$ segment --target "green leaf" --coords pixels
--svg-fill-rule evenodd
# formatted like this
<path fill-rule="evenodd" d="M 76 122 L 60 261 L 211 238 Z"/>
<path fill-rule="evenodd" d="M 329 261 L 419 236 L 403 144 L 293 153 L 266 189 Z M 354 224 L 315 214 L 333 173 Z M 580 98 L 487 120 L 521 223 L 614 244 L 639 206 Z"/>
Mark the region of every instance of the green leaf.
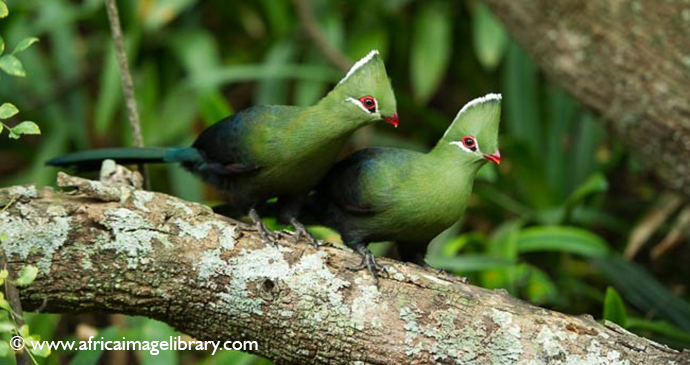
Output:
<path fill-rule="evenodd" d="M 300 80 L 295 83 L 293 101 L 294 104 L 300 106 L 307 106 L 314 105 L 325 94 L 329 87 L 328 83 L 308 80 Z M 320 55 L 313 49 L 309 49 L 306 60 L 314 62 L 322 61 L 323 57 L 319 58 Z"/>
<path fill-rule="evenodd" d="M 205 72 L 196 79 L 191 80 L 190 86 L 197 88 L 202 88 L 221 85 L 227 83 L 270 78 L 282 78 L 337 82 L 342 78 L 342 72 L 331 67 L 316 65 L 284 65 L 279 68 L 267 68 L 262 65 L 256 65 L 247 64 L 243 65 L 226 66 Z"/>
<path fill-rule="evenodd" d="M 578 203 L 588 196 L 595 193 L 604 192 L 608 189 L 608 182 L 605 176 L 601 172 L 597 172 L 589 177 L 586 181 L 579 186 L 569 197 L 567 203 L 569 205 L 573 205 Z"/>
<path fill-rule="evenodd" d="M 539 71 L 535 63 L 530 57 L 516 42 L 512 41 L 509 45 L 503 70 L 503 82 L 505 118 L 508 133 L 513 138 L 520 141 L 529 147 L 529 152 L 535 156 L 542 156 L 544 147 L 544 128 L 541 122 L 540 103 Z M 542 191 L 538 196 L 546 196 Z M 531 154 L 522 152 L 526 157 Z"/>
<path fill-rule="evenodd" d="M 13 323 L 9 321 L 1 321 L 0 324 L 0 332 L 10 332 L 14 331 L 16 327 L 15 327 L 14 323 Z"/>
<path fill-rule="evenodd" d="M 579 228 L 563 226 L 540 226 L 523 229 L 518 236 L 518 249 L 520 252 L 553 251 L 573 253 L 596 258 L 606 257 L 610 251 L 606 242 L 600 237 L 588 231 Z"/>
<path fill-rule="evenodd" d="M 33 348 L 30 349 L 30 351 L 33 355 L 44 358 L 48 357 L 51 353 L 51 349 L 47 346 L 43 346 L 43 347 L 39 349 Z"/>
<path fill-rule="evenodd" d="M 457 272 L 455 271 L 464 272 L 481 271 L 491 269 L 509 267 L 515 264 L 514 260 L 486 255 L 480 254 L 466 254 L 466 255 L 451 257 L 427 257 L 426 261 L 431 267 Z"/>
<path fill-rule="evenodd" d="M 203 201 L 204 197 L 203 191 L 204 191 L 203 183 L 201 181 L 185 171 L 172 164 L 167 164 L 166 169 L 170 178 L 171 189 L 175 196 L 190 201 Z"/>
<path fill-rule="evenodd" d="M 174 87 L 172 92 L 168 93 L 159 108 L 157 122 L 159 127 L 151 132 L 153 133 L 145 135 L 145 139 L 153 145 L 170 143 L 176 137 L 189 131 L 189 126 L 197 116 L 198 110 L 198 95 L 185 90 L 182 86 Z"/>
<path fill-rule="evenodd" d="M 4 341 L 0 341 L 0 358 L 4 358 L 8 356 L 9 354 L 9 350 L 10 348 L 8 342 Z"/>
<path fill-rule="evenodd" d="M 475 241 L 479 242 L 483 246 L 486 242 L 486 237 L 476 232 L 462 234 L 446 241 L 442 245 L 438 253 L 439 256 L 452 257 L 456 256 L 461 250 L 471 242 Z"/>
<path fill-rule="evenodd" d="M 19 334 L 26 339 L 28 339 L 30 336 L 29 326 L 27 324 L 23 324 L 18 330 Z"/>
<path fill-rule="evenodd" d="M 17 114 L 20 111 L 13 104 L 9 103 L 3 103 L 0 107 L 0 119 L 7 119 Z"/>
<path fill-rule="evenodd" d="M 611 287 L 607 287 L 604 303 L 603 318 L 610 321 L 615 323 L 623 327 L 627 327 L 627 314 L 625 306 L 623 300 L 616 290 Z"/>
<path fill-rule="evenodd" d="M 11 311 L 12 309 L 8 301 L 4 299 L 4 294 L 3 296 L 1 292 L 0 295 L 0 308 L 1 308 L 7 311 Z"/>
<path fill-rule="evenodd" d="M 141 333 L 138 339 L 144 341 L 167 341 L 171 336 L 173 337 L 180 334 L 166 324 L 155 320 L 146 320 L 146 322 L 140 327 Z M 148 351 L 143 350 L 138 352 L 141 365 L 149 365 L 166 364 L 175 365 L 179 363 L 179 356 L 181 354 L 176 351 L 162 351 L 157 355 L 153 355 Z"/>
<path fill-rule="evenodd" d="M 10 54 L 0 57 L 0 69 L 6 73 L 12 76 L 22 77 L 26 76 L 26 74 L 22 64 L 16 57 Z"/>
<path fill-rule="evenodd" d="M 376 22 L 366 27 L 361 27 L 361 29 L 353 29 L 353 33 L 349 34 L 346 53 L 350 59 L 357 59 L 371 50 L 376 48 L 383 55 L 387 55 L 389 48 L 389 39 L 393 34 L 387 32 L 383 24 L 379 22 Z M 312 48 L 316 50 L 316 45 Z"/>
<path fill-rule="evenodd" d="M 96 97 L 95 118 L 95 126 L 96 131 L 99 135 L 103 135 L 108 129 L 114 120 L 118 105 L 122 104 L 122 94 L 116 54 L 114 45 L 108 44 L 99 82 L 100 87 Z M 138 37 L 130 36 L 124 39 L 126 54 L 133 58 L 138 44 Z M 141 71 L 146 80 L 156 77 L 157 68 L 153 74 L 146 69 Z M 142 122 L 146 121 L 146 112 L 147 108 L 142 107 Z M 138 98 L 146 97 L 140 91 L 136 90 L 136 94 Z M 138 82 L 134 85 L 141 87 L 146 87 Z M 148 68 L 148 61 L 143 65 Z M 148 105 L 140 102 L 140 105 Z"/>
<path fill-rule="evenodd" d="M 0 243 L 3 243 L 8 241 L 9 240 L 9 236 L 8 235 L 4 233 L 0 233 Z M 2 126 L 3 126 L 0 122 L 0 133 L 2 130 Z"/>
<path fill-rule="evenodd" d="M 33 135 L 37 135 L 41 133 L 39 128 L 34 122 L 28 121 L 24 121 L 16 126 L 10 129 L 11 133 L 19 136 L 25 134 Z"/>
<path fill-rule="evenodd" d="M 498 257 L 516 263 L 518 256 L 517 240 L 522 224 L 522 220 L 510 220 L 505 222 L 494 231 L 488 243 L 487 252 L 493 257 Z M 515 280 L 517 272 L 515 267 L 504 267 L 502 268 L 495 268 L 481 273 L 481 281 L 483 286 L 490 288 L 503 288 L 515 294 Z"/>
<path fill-rule="evenodd" d="M 493 15 L 487 6 L 483 3 L 478 3 L 473 10 L 472 19 L 473 41 L 474 49 L 478 59 L 482 66 L 488 70 L 493 70 L 501 61 L 506 49 L 508 39 L 505 31 L 502 26 Z"/>
<path fill-rule="evenodd" d="M 27 37 L 29 38 L 25 38 L 18 43 L 15 47 L 11 54 L 16 54 L 25 50 L 33 44 L 39 41 L 39 39 L 35 37 Z"/>
<path fill-rule="evenodd" d="M 586 112 L 575 121 L 577 128 L 575 142 L 572 148 L 569 152 L 569 166 L 573 166 L 569 170 L 570 176 L 569 181 L 571 191 L 575 190 L 575 186 L 580 184 L 593 174 L 601 170 L 598 154 L 600 147 L 605 140 L 605 135 L 606 131 L 602 122 L 597 120 L 592 113 Z"/>
<path fill-rule="evenodd" d="M 4 18 L 8 16 L 9 12 L 8 8 L 5 2 L 4 1 L 0 1 L 0 18 Z"/>
<path fill-rule="evenodd" d="M 642 330 L 650 331 L 685 343 L 690 345 L 690 331 L 684 331 L 665 321 L 659 320 L 655 321 L 646 319 L 631 317 L 627 318 L 628 326 L 627 328 L 636 332 Z M 687 345 L 683 347 L 690 347 Z"/>
<path fill-rule="evenodd" d="M 490 239 L 489 246 L 487 250 L 492 256 L 507 258 L 513 260 L 517 259 L 518 254 L 517 239 L 521 228 L 523 224 L 523 222 L 519 220 L 509 220 L 500 225 L 493 233 Z"/>
<path fill-rule="evenodd" d="M 5 46 L 4 39 L 0 36 L 0 56 L 3 52 L 4 54 Z"/>
<path fill-rule="evenodd" d="M 545 151 L 542 155 L 545 162 L 544 167 L 546 176 L 550 185 L 554 191 L 554 200 L 560 202 L 566 199 L 568 190 L 567 179 L 568 181 L 570 169 L 568 163 L 568 158 L 571 153 L 569 149 L 564 148 L 564 141 L 571 140 L 572 126 L 575 119 L 574 117 L 577 111 L 577 104 L 566 92 L 554 86 L 548 88 L 545 96 L 546 116 L 545 136 L 546 140 L 544 145 Z"/>
<path fill-rule="evenodd" d="M 38 273 L 38 267 L 31 265 L 27 265 L 22 268 L 17 278 L 14 282 L 17 286 L 27 286 L 31 284 L 35 279 Z"/>
<path fill-rule="evenodd" d="M 207 126 L 209 126 L 233 113 L 231 108 L 228 102 L 220 92 L 216 90 L 208 90 L 210 91 L 201 92 L 199 96 L 199 113 L 204 120 Z"/>
<path fill-rule="evenodd" d="M 290 84 L 289 80 L 281 79 L 262 79 L 257 85 L 254 98 L 257 104 L 286 104 L 288 96 Z M 291 62 L 295 56 L 295 45 L 289 38 L 284 41 L 277 42 L 267 51 L 264 63 L 267 69 L 275 68 L 279 68 L 283 65 Z"/>
<path fill-rule="evenodd" d="M 675 325 L 686 331 L 690 331 L 690 304 L 672 293 L 645 269 L 639 265 L 616 257 L 593 260 L 596 264 L 622 294 L 626 301 L 644 313 L 654 313 L 667 319 Z"/>
<path fill-rule="evenodd" d="M 410 66 L 411 70 L 411 81 L 415 98 L 419 103 L 425 103 L 435 92 L 443 78 L 450 59 L 451 49 L 451 14 L 447 4 L 438 2 L 428 3 L 422 3 L 423 6 L 416 18 L 413 31 Z"/>
<path fill-rule="evenodd" d="M 534 266 L 522 263 L 515 270 L 515 274 L 519 293 L 523 293 L 530 302 L 538 305 L 542 305 L 555 302 L 558 298 L 558 290 L 556 285 L 546 273 Z"/>

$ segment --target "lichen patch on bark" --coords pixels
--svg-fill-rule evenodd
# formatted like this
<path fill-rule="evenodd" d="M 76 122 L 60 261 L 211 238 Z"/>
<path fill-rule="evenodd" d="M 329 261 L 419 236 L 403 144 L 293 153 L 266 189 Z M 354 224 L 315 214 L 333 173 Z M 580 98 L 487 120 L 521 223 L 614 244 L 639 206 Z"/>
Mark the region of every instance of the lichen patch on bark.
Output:
<path fill-rule="evenodd" d="M 7 211 L 0 213 L 0 233 L 7 235 L 8 241 L 3 243 L 3 249 L 10 260 L 17 258 L 25 261 L 31 254 L 41 253 L 37 265 L 40 271 L 45 274 L 50 274 L 52 257 L 67 241 L 71 228 L 71 219 L 64 209 L 54 208 L 39 213 L 29 204 L 17 200 L 15 208 L 21 212 L 20 216 L 12 214 Z M 23 188 L 9 192 L 16 197 L 36 197 L 34 188 Z"/>
<path fill-rule="evenodd" d="M 148 256 L 153 250 L 152 245 L 154 240 L 169 245 L 169 243 L 166 232 L 161 232 L 169 230 L 165 227 L 156 227 L 139 214 L 131 210 L 123 208 L 115 208 L 104 211 L 103 218 L 99 223 L 111 230 L 113 236 L 112 240 L 103 246 L 104 249 L 110 249 L 115 251 L 120 254 L 124 254 L 127 258 L 127 267 L 135 270 L 140 263 L 146 263 L 150 260 Z"/>

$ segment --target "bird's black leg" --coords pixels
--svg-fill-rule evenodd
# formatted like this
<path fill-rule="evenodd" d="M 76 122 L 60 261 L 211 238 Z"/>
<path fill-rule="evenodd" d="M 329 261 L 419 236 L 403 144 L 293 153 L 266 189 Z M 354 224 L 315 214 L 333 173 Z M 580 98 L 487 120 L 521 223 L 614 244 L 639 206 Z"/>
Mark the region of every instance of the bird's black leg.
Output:
<path fill-rule="evenodd" d="M 356 266 L 352 267 L 348 267 L 348 269 L 354 271 L 358 271 L 364 269 L 368 269 L 372 276 L 376 285 L 378 286 L 378 275 L 377 271 L 380 270 L 385 271 L 385 266 L 376 263 L 374 256 L 371 252 L 366 245 L 367 244 L 359 243 L 355 245 L 354 244 L 356 251 L 362 255 L 362 260 L 360 264 Z"/>
<path fill-rule="evenodd" d="M 261 219 L 258 213 L 254 207 L 252 207 L 249 212 L 249 216 L 256 228 L 262 240 L 266 243 L 270 243 L 276 245 L 275 241 L 277 237 L 275 235 L 272 231 L 267 228 Z"/>
<path fill-rule="evenodd" d="M 298 242 L 305 236 L 309 242 L 316 248 L 320 247 L 319 246 L 318 240 L 310 233 L 302 223 L 298 221 L 296 217 L 291 217 L 289 221 L 291 225 L 295 228 L 296 232 L 294 240 L 294 244 Z"/>
<path fill-rule="evenodd" d="M 309 242 L 315 247 L 319 247 L 318 241 L 316 239 L 296 217 L 299 217 L 304 203 L 304 197 L 295 197 L 283 196 L 279 198 L 280 207 L 280 211 L 278 215 L 278 221 L 283 224 L 291 224 L 295 230 L 294 243 L 299 242 L 302 238 L 306 237 Z"/>

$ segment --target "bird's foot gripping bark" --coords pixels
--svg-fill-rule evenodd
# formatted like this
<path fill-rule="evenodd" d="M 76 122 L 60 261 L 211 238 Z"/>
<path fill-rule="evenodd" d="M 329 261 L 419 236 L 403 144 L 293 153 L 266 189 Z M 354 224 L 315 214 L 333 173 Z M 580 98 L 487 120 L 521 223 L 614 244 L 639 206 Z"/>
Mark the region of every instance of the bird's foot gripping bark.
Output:
<path fill-rule="evenodd" d="M 362 259 L 361 263 L 356 266 L 352 267 L 348 267 L 348 269 L 354 271 L 358 271 L 366 268 L 371 274 L 373 278 L 376 285 L 378 286 L 378 271 L 380 270 L 386 272 L 386 266 L 376 263 L 374 255 L 371 252 L 365 245 L 357 245 L 357 251 L 362 255 Z"/>
<path fill-rule="evenodd" d="M 258 213 L 253 207 L 249 212 L 249 217 L 253 222 L 262 240 L 266 244 L 271 244 L 277 246 L 276 242 L 278 238 L 277 234 L 269 229 L 265 225 L 258 214 Z"/>
<path fill-rule="evenodd" d="M 318 240 L 307 230 L 305 226 L 294 217 L 290 218 L 291 225 L 295 228 L 296 233 L 295 234 L 294 243 L 298 243 L 305 236 L 309 242 L 316 248 L 320 247 L 319 246 Z"/>

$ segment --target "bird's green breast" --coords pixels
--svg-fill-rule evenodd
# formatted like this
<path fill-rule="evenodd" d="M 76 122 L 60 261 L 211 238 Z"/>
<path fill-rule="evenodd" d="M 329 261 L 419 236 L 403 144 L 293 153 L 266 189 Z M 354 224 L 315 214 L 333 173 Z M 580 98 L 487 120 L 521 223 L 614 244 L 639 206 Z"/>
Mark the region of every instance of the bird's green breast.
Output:
<path fill-rule="evenodd" d="M 401 171 L 399 175 L 399 181 L 390 198 L 394 201 L 370 223 L 377 226 L 391 238 L 398 241 L 428 241 L 459 220 L 463 215 L 472 187 L 474 173 L 452 161 L 440 161 L 428 155 L 419 154 L 415 159 L 404 166 L 396 167 Z"/>

